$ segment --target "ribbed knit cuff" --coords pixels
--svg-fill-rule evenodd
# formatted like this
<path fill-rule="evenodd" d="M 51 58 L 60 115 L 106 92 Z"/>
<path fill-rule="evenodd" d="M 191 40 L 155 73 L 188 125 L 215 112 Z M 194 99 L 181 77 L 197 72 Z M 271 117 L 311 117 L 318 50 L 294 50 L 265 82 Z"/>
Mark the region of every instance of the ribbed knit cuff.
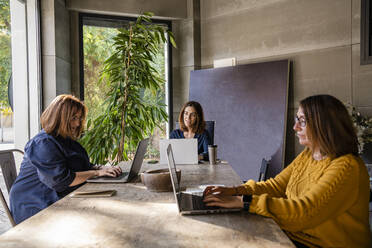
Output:
<path fill-rule="evenodd" d="M 235 188 L 235 194 L 238 195 L 243 195 L 252 194 L 252 191 L 249 185 L 244 184 L 236 187 Z"/>
<path fill-rule="evenodd" d="M 257 203 L 259 198 L 260 197 L 256 195 L 252 195 L 252 200 L 250 204 L 249 211 L 251 213 L 256 213 Z"/>

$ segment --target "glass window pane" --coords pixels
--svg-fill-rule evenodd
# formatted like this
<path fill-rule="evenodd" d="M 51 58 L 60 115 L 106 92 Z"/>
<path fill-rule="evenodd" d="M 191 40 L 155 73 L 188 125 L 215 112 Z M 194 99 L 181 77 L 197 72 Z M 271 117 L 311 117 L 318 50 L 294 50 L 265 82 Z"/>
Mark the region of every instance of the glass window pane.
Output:
<path fill-rule="evenodd" d="M 8 148 L 5 144 L 14 144 L 13 118 L 13 114 L 8 98 L 8 89 L 12 94 L 11 88 L 8 87 L 11 80 L 11 40 L 10 17 L 10 9 L 9 0 L 5 0 L 0 2 L 0 142 L 4 149 Z"/>
<path fill-rule="evenodd" d="M 112 54 L 113 37 L 118 33 L 118 28 L 126 25 L 128 21 L 120 21 L 114 22 L 104 18 L 100 21 L 99 18 L 93 18 L 87 17 L 85 20 L 83 17 L 83 31 L 84 73 L 84 101 L 88 109 L 88 120 L 92 120 L 105 110 L 105 95 L 109 88 L 105 82 L 99 82 L 104 61 Z M 167 61 L 166 48 L 167 44 L 162 44 L 161 47 L 160 52 L 156 57 L 155 62 L 151 65 L 160 72 L 160 75 L 165 81 L 158 92 L 157 97 L 153 97 L 148 90 L 142 91 L 141 96 L 144 101 L 160 101 L 168 105 L 166 101 L 166 89 L 167 85 L 166 68 L 168 65 Z M 161 128 L 156 128 L 150 142 L 146 158 L 153 159 L 159 159 L 159 139 L 166 138 L 167 121 L 161 124 Z M 134 150 L 133 148 L 132 154 L 133 156 Z"/>

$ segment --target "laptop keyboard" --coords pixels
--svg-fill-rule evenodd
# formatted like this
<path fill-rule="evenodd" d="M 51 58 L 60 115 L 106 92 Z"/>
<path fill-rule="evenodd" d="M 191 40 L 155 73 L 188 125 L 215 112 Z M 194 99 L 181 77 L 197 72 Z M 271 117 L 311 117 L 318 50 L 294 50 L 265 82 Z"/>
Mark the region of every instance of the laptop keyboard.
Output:
<path fill-rule="evenodd" d="M 204 209 L 208 209 L 208 207 L 204 204 L 203 199 L 203 197 L 195 195 L 192 195 L 192 204 L 194 209 L 202 210 Z"/>
<path fill-rule="evenodd" d="M 129 172 L 122 172 L 122 173 L 121 175 L 117 177 L 113 177 L 107 176 L 99 177 L 102 178 L 104 180 L 119 180 L 129 175 Z"/>
<path fill-rule="evenodd" d="M 182 194 L 182 198 L 183 206 L 192 206 L 191 209 L 194 210 L 208 210 L 219 209 L 219 207 L 210 207 L 205 205 L 203 201 L 203 196 L 194 195 L 190 194 Z"/>

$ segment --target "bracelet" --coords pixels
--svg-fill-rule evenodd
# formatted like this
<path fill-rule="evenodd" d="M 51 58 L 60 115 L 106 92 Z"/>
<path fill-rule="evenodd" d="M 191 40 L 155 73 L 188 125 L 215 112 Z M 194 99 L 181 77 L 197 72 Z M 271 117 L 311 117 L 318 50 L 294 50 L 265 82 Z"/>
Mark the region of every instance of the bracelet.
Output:
<path fill-rule="evenodd" d="M 243 203 L 243 210 L 249 212 L 250 205 L 252 201 L 252 195 L 243 195 L 242 199 Z"/>

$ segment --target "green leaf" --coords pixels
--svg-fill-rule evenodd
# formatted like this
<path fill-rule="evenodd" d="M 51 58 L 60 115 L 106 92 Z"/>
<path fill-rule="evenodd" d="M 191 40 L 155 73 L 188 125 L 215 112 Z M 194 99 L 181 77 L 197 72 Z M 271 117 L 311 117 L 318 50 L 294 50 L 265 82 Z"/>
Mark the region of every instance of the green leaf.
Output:
<path fill-rule="evenodd" d="M 168 32 L 168 36 L 171 43 L 173 47 L 177 48 L 177 46 L 173 35 L 172 32 L 168 31 L 167 34 Z"/>

